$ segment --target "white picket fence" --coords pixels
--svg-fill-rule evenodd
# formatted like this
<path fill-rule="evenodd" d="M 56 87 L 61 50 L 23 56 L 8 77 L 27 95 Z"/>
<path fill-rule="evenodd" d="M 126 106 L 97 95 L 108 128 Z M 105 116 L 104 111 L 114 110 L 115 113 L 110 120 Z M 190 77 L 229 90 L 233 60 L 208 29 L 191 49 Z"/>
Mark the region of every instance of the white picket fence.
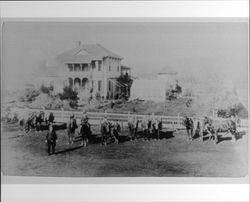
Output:
<path fill-rule="evenodd" d="M 105 116 L 107 116 L 107 119 L 111 121 L 119 121 L 121 124 L 122 128 L 127 127 L 128 119 L 130 115 L 133 115 L 137 117 L 139 121 L 143 119 L 143 117 L 148 116 L 146 115 L 141 114 L 117 113 L 112 113 L 92 112 L 87 112 L 88 117 L 91 125 L 99 125 L 101 120 Z M 183 117 L 176 115 L 178 116 L 158 116 L 156 115 L 154 116 L 161 119 L 163 124 L 163 128 L 173 129 L 174 130 L 178 130 L 185 129 L 185 127 L 182 122 L 183 118 Z M 55 117 L 55 121 L 60 122 L 68 122 L 71 115 L 73 114 L 79 124 L 80 120 L 83 114 L 83 112 L 75 111 L 69 111 L 49 110 L 41 110 L 43 111 L 47 114 L 51 112 L 53 113 Z M 17 108 L 12 108 L 12 110 L 11 111 L 16 113 L 20 115 L 21 116 L 26 116 L 31 113 L 33 112 L 37 112 L 42 111 L 39 109 Z M 239 125 L 238 123 L 238 127 L 242 130 L 248 130 L 248 126 L 249 124 L 248 119 L 241 119 Z M 200 117 L 195 117 L 197 121 L 203 119 Z M 220 118 L 220 120 L 224 120 L 222 119 Z"/>

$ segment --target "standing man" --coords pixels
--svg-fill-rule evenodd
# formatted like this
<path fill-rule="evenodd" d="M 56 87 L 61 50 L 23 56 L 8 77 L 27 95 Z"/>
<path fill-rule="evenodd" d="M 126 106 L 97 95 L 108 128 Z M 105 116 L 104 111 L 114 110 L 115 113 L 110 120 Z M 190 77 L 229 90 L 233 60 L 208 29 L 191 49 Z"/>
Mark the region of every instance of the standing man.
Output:
<path fill-rule="evenodd" d="M 154 116 L 153 112 L 151 117 L 149 113 L 147 117 L 147 131 L 148 129 L 147 135 L 147 139 L 150 140 L 152 135 L 152 131 L 153 133 L 152 128 L 152 119 Z"/>
<path fill-rule="evenodd" d="M 82 137 L 82 139 L 81 146 L 82 146 L 86 147 L 87 145 L 88 139 L 91 133 L 90 125 L 88 121 L 88 118 L 86 114 L 84 114 L 81 120 L 81 126 L 80 133 Z"/>
<path fill-rule="evenodd" d="M 133 138 L 134 134 L 133 136 L 134 130 L 134 124 L 133 126 L 134 120 L 133 121 L 134 117 L 129 113 L 128 118 L 128 127 L 129 131 L 130 141 L 134 140 L 133 139 Z"/>
<path fill-rule="evenodd" d="M 49 124 L 50 123 L 53 123 L 55 118 L 52 112 L 50 112 L 48 119 Z"/>
<path fill-rule="evenodd" d="M 143 117 L 141 124 L 143 135 L 143 141 L 147 140 L 147 118 L 148 117 L 144 116 Z"/>
<path fill-rule="evenodd" d="M 160 138 L 161 123 L 161 120 L 157 117 L 158 118 L 153 118 L 152 123 L 154 134 L 156 134 L 156 139 L 159 140 Z"/>
<path fill-rule="evenodd" d="M 76 128 L 78 127 L 76 122 L 76 118 L 75 120 L 74 115 L 71 115 L 70 118 L 70 120 L 67 127 L 68 133 L 68 144 L 73 144 L 73 140 Z"/>
<path fill-rule="evenodd" d="M 103 118 L 103 120 L 101 122 L 101 133 L 102 137 L 101 144 L 102 145 L 106 146 L 107 144 L 107 138 L 110 131 L 109 132 L 110 127 L 109 129 L 109 123 L 107 119 L 107 118 L 106 114 Z"/>
<path fill-rule="evenodd" d="M 229 122 L 229 130 L 232 136 L 232 142 L 236 142 L 237 129 L 237 125 L 236 121 L 237 121 L 235 116 L 233 115 L 231 115 Z"/>
<path fill-rule="evenodd" d="M 188 141 L 192 141 L 193 139 L 193 130 L 194 126 L 192 118 L 186 116 L 184 122 L 185 124 L 188 137 Z"/>
<path fill-rule="evenodd" d="M 117 119 L 113 126 L 113 134 L 115 141 L 116 144 L 119 144 L 119 136 L 121 131 L 121 127 Z"/>
<path fill-rule="evenodd" d="M 45 141 L 47 144 L 47 149 L 48 155 L 51 155 L 51 151 L 52 149 L 52 154 L 55 154 L 55 149 L 57 140 L 57 136 L 53 125 L 51 122 L 49 126 L 49 131 L 46 136 L 46 141 Z"/>

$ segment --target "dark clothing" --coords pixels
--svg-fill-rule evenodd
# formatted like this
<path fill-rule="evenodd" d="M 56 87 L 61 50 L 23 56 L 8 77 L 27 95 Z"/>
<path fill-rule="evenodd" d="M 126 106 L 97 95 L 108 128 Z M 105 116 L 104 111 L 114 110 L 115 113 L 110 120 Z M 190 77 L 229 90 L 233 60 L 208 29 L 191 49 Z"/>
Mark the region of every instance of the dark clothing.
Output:
<path fill-rule="evenodd" d="M 109 123 L 104 122 L 104 123 L 101 124 L 101 129 L 102 141 L 102 145 L 106 145 L 107 144 L 107 140 L 109 133 L 109 128 L 110 130 L 109 126 Z"/>
<path fill-rule="evenodd" d="M 53 123 L 55 118 L 54 117 L 53 113 L 50 113 L 48 120 L 49 123 Z"/>
<path fill-rule="evenodd" d="M 90 134 L 91 134 L 90 125 L 88 122 L 84 122 L 81 126 L 80 133 L 82 137 L 82 140 L 85 141 L 89 138 Z"/>
<path fill-rule="evenodd" d="M 186 118 L 185 121 L 185 125 L 187 130 L 193 129 L 194 127 L 193 120 L 190 118 Z"/>
<path fill-rule="evenodd" d="M 184 121 L 186 127 L 187 135 L 188 133 L 188 137 L 191 141 L 193 138 L 193 132 L 194 124 L 192 119 L 187 117 Z"/>
<path fill-rule="evenodd" d="M 75 132 L 76 128 L 78 128 L 77 124 L 75 119 L 74 118 L 72 122 L 71 120 L 68 124 L 68 132 L 73 133 Z"/>
<path fill-rule="evenodd" d="M 67 128 L 68 132 L 68 138 L 69 144 L 73 144 L 73 140 L 76 128 L 78 127 L 75 119 L 71 120 L 70 119 L 70 123 L 69 121 Z"/>
<path fill-rule="evenodd" d="M 57 137 L 56 132 L 53 130 L 51 133 L 50 130 L 46 136 L 47 144 L 47 151 L 49 156 L 51 153 L 51 148 L 52 150 L 52 154 L 56 153 L 55 152 L 55 149 Z"/>

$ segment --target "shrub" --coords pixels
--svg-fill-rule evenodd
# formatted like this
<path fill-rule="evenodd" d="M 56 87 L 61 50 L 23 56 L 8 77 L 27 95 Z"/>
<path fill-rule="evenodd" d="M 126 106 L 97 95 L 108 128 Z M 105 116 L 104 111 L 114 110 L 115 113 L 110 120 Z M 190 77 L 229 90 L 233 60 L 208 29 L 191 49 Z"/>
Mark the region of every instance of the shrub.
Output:
<path fill-rule="evenodd" d="M 218 110 L 217 115 L 219 116 L 217 117 L 227 118 L 233 115 L 234 116 L 238 116 L 240 118 L 248 118 L 248 112 L 246 108 L 240 103 L 238 104 L 237 104 L 233 106 L 229 107 L 226 109 L 222 109 Z"/>
<path fill-rule="evenodd" d="M 40 95 L 40 94 L 39 90 L 37 90 L 33 87 L 29 88 L 26 88 L 24 94 L 19 97 L 19 101 L 24 102 L 30 102 L 34 101 L 36 97 Z"/>
<path fill-rule="evenodd" d="M 77 95 L 79 94 L 77 92 L 73 90 L 71 86 L 67 86 L 63 88 L 63 93 L 59 93 L 59 96 L 61 100 L 68 100 L 69 102 L 70 107 L 72 108 L 76 108 L 78 105 L 78 101 L 79 99 Z"/>
<path fill-rule="evenodd" d="M 42 93 L 46 94 L 50 94 L 50 92 L 54 90 L 54 88 L 51 84 L 49 87 L 47 87 L 43 85 L 41 85 L 40 90 Z"/>
<path fill-rule="evenodd" d="M 96 92 L 95 97 L 95 99 L 99 101 L 101 98 L 100 93 L 98 92 Z"/>

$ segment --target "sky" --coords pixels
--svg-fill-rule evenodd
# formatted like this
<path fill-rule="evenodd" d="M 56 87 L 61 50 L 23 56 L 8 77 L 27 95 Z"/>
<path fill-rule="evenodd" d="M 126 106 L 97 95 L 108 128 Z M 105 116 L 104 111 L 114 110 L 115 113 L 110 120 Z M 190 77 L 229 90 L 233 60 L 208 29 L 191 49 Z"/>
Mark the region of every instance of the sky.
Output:
<path fill-rule="evenodd" d="M 247 23 L 241 22 L 236 23 L 226 22 L 108 22 L 4 22 L 2 29 L 3 30 L 2 73 L 3 86 L 7 89 L 16 89 L 31 81 L 31 76 L 36 69 L 43 63 L 51 60 L 61 53 L 75 47 L 77 42 L 80 41 L 84 44 L 98 43 L 123 57 L 122 64 L 131 67 L 133 76 L 143 76 L 156 74 L 161 69 L 167 65 L 178 71 L 179 75 L 183 77 L 188 76 L 194 77 L 204 81 L 210 77 L 215 76 L 219 77 L 226 82 L 238 84 L 242 83 L 246 84 L 248 77 L 248 27 Z"/>

